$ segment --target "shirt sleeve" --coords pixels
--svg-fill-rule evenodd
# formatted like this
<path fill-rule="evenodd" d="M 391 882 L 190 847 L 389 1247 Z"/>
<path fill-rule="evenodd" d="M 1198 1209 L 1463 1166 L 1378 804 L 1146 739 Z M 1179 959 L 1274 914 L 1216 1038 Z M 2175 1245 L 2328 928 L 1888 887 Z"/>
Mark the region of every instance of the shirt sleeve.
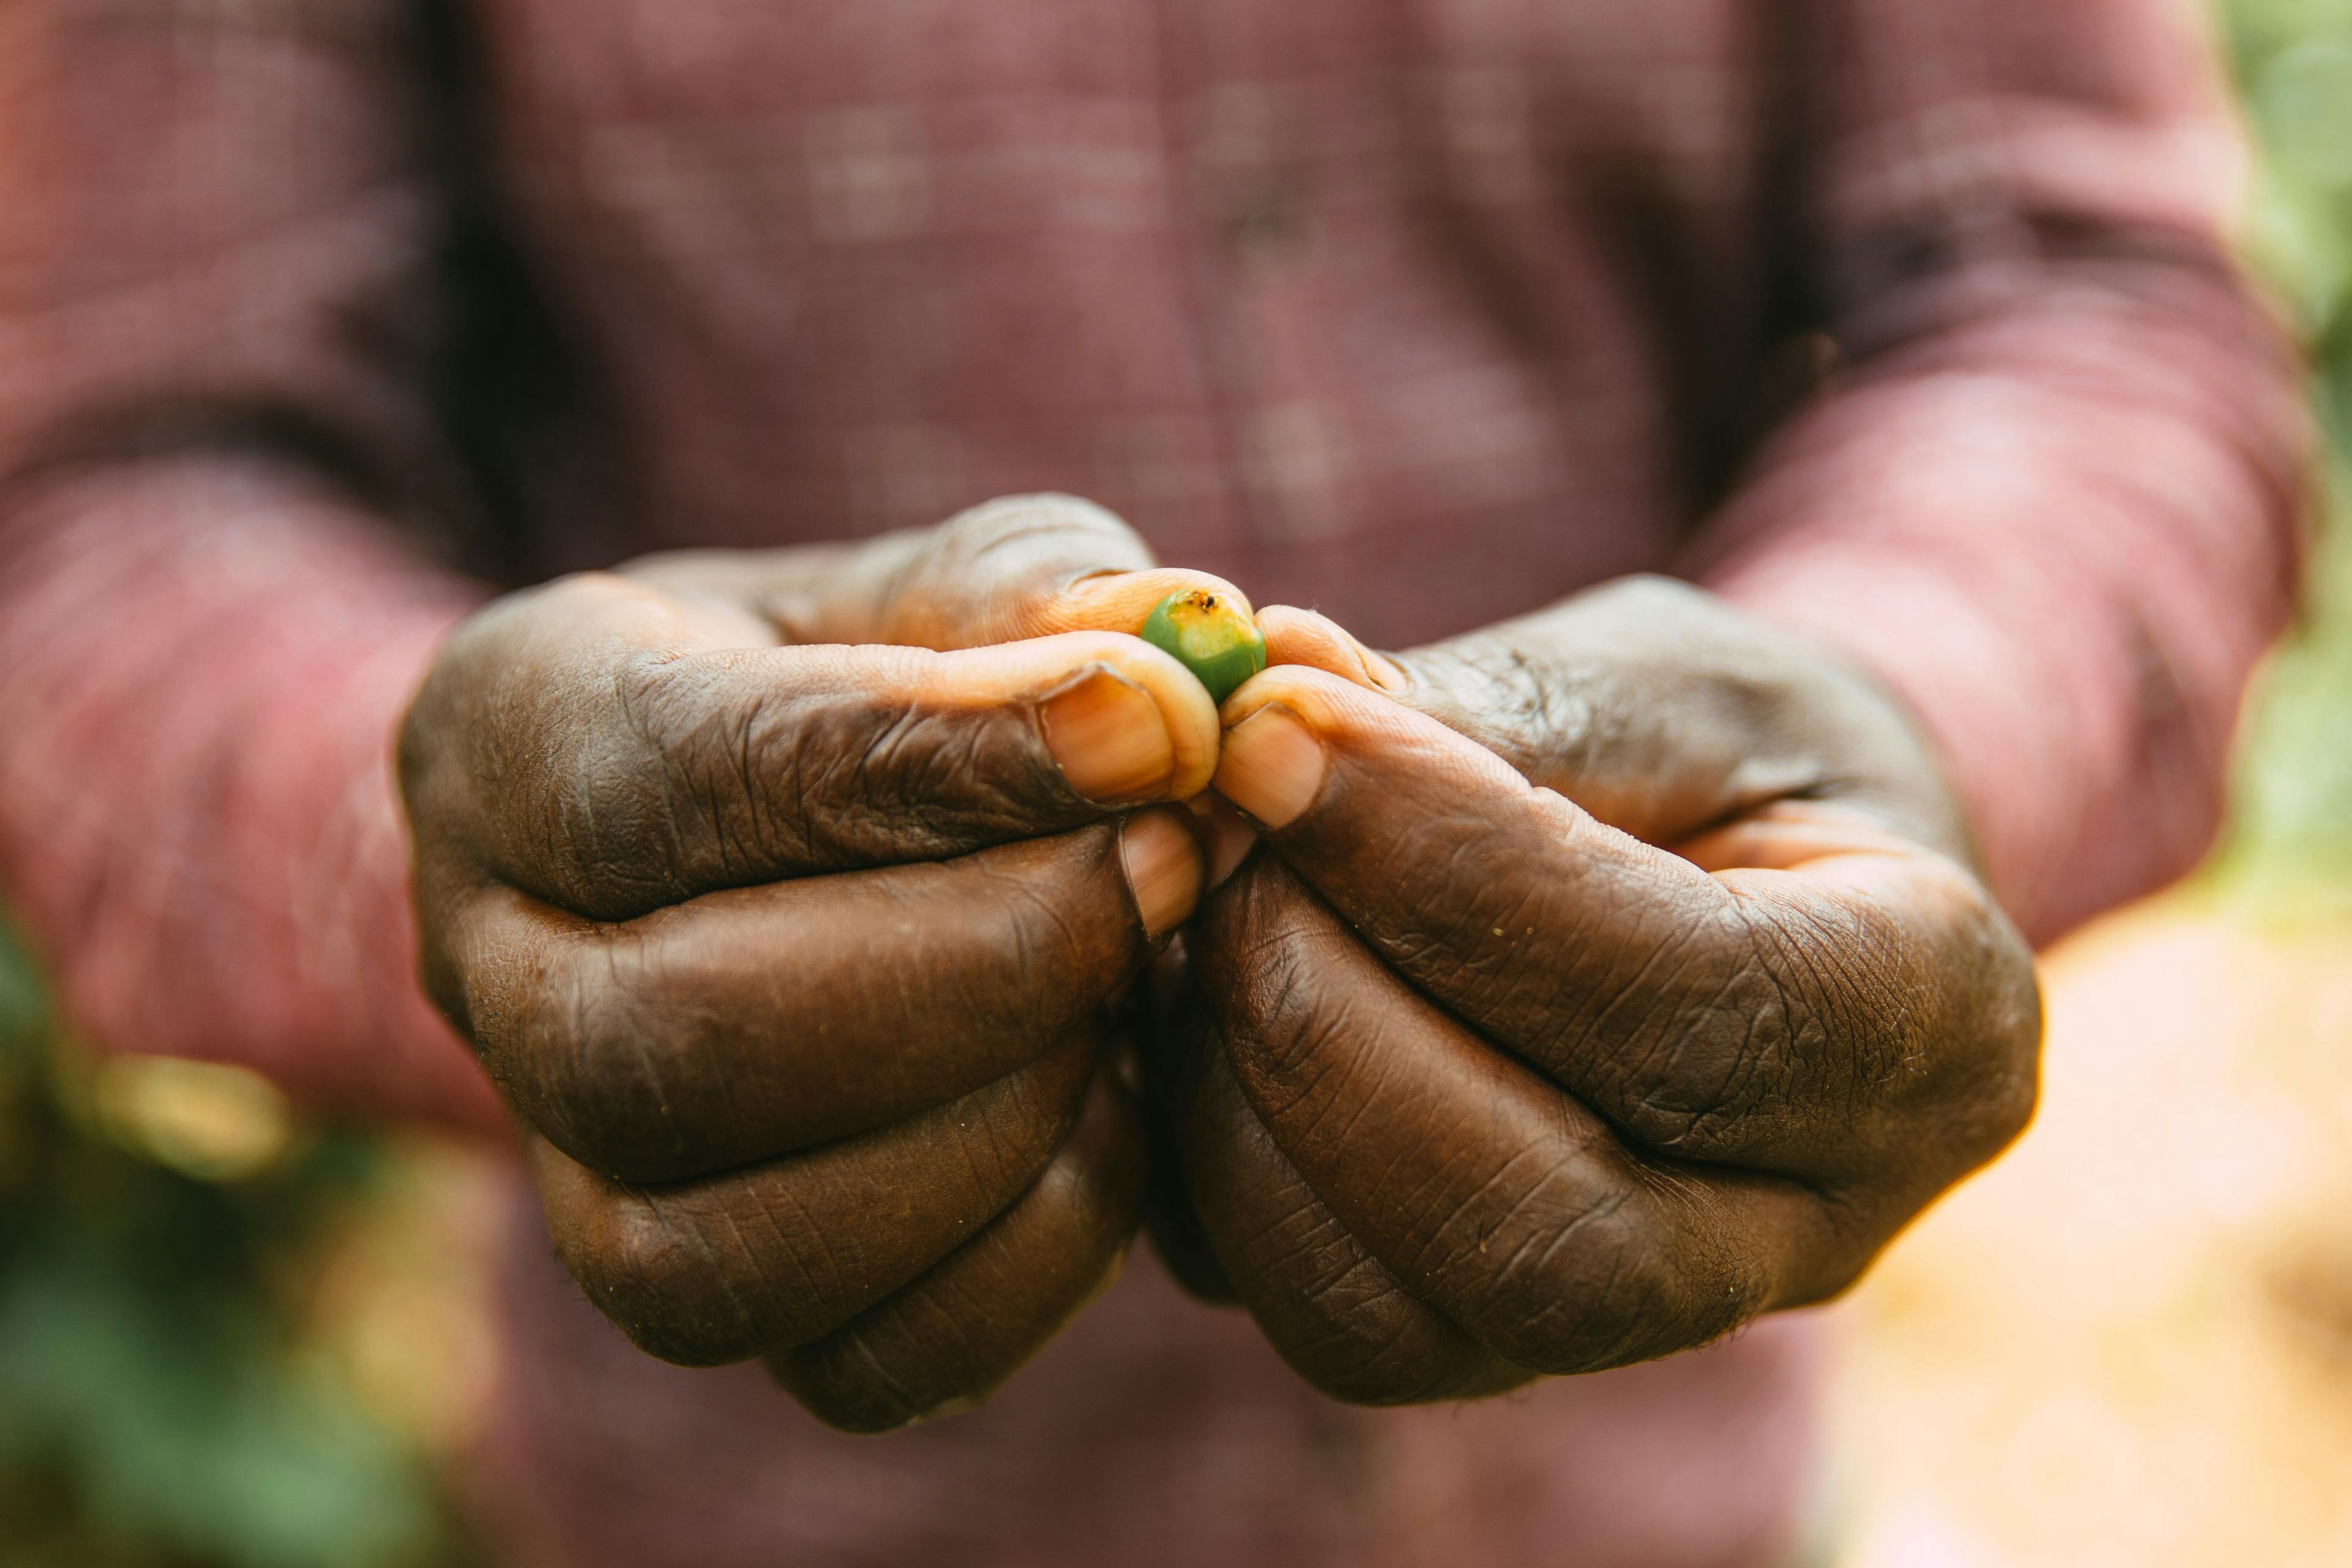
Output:
<path fill-rule="evenodd" d="M 464 505 L 460 471 L 429 398 L 436 248 L 444 220 L 398 0 L 19 0 L 0 10 L 0 896 L 50 970 L 71 1024 L 98 1047 L 217 1058 L 261 1068 L 299 1096 L 344 1110 L 498 1127 L 502 1118 L 483 1074 L 419 994 L 405 891 L 407 853 L 389 770 L 391 731 L 440 634 L 485 592 L 418 550 L 418 523 Z"/>
<path fill-rule="evenodd" d="M 2027 933 L 2042 941 L 2178 875 L 2203 852 L 2218 826 L 2236 711 L 2253 664 L 2290 616 L 2296 588 L 2308 439 L 2294 354 L 2229 258 L 2225 229 L 2237 200 L 2243 151 L 2194 7 L 2156 0 L 1811 0 L 1801 36 L 1796 256 L 1827 374 L 1819 392 L 1779 429 L 1696 548 L 1693 574 L 1736 602 L 1844 650 L 1906 698 L 1940 748 L 1973 816 L 1995 889 Z"/>

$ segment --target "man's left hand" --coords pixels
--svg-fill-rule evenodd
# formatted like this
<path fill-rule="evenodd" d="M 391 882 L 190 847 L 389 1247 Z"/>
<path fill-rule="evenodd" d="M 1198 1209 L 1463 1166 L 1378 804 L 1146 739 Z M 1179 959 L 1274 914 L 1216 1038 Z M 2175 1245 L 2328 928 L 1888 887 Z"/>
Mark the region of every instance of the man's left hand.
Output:
<path fill-rule="evenodd" d="M 1401 679 L 1329 656 L 1337 628 L 1295 611 L 1265 614 L 1276 664 L 1230 698 L 1216 788 L 1262 831 L 1262 847 L 1206 903 L 1186 939 L 1191 973 L 1152 1055 L 1183 1195 L 1162 1243 L 1187 1279 L 1226 1282 L 1297 1370 L 1335 1397 L 1380 1404 L 1477 1395 L 1546 1374 L 1600 1370 L 1705 1343 L 1762 1312 L 1821 1300 L 1844 1289 L 1910 1216 L 2020 1131 L 2033 1103 L 2041 1014 L 2030 952 L 1973 870 L 1962 813 L 1905 713 L 1866 680 L 1689 588 L 1643 579 L 1586 594 L 1546 613 L 1403 657 Z"/>

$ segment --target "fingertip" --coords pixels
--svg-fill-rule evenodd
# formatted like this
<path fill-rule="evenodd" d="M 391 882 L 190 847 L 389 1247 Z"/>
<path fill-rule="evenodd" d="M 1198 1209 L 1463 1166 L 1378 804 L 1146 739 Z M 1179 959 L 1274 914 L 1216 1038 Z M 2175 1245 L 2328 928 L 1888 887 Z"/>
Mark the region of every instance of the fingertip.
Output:
<path fill-rule="evenodd" d="M 1165 783 L 1147 798 L 1181 801 L 1207 787 L 1216 764 L 1220 727 L 1215 704 L 1201 683 L 1175 658 L 1129 634 L 1100 631 L 1076 631 L 1040 640 L 1040 644 L 1066 648 L 1071 655 L 1084 654 L 1148 697 L 1158 712 L 1167 741 L 1170 767 Z"/>
<path fill-rule="evenodd" d="M 1226 732 L 1214 784 L 1218 793 L 1268 830 L 1279 830 L 1296 820 L 1313 805 L 1328 769 L 1328 756 L 1321 740 L 1299 717 L 1283 705 L 1268 702 Z"/>
<path fill-rule="evenodd" d="M 1189 919 L 1199 902 L 1205 887 L 1202 848 L 1185 820 L 1175 809 L 1158 808 L 1134 813 L 1121 824 L 1119 853 L 1132 899 L 1148 937 L 1156 941 Z"/>
<path fill-rule="evenodd" d="M 1108 805 L 1186 798 L 1206 787 L 1215 767 L 1219 729 L 1215 708 L 1200 684 L 1177 660 L 1134 637 L 1106 632 L 1073 632 L 934 656 L 927 688 L 934 698 L 970 704 L 1026 701 L 1036 710 L 1046 744 L 1073 790 L 1087 800 Z"/>
<path fill-rule="evenodd" d="M 1515 794 L 1528 787 L 1526 778 L 1492 752 L 1405 702 L 1328 670 L 1304 666 L 1273 666 L 1237 689 L 1219 710 L 1223 731 L 1213 787 L 1266 829 L 1284 826 L 1312 802 L 1308 743 L 1321 759 L 1340 755 L 1375 765 L 1393 782 L 1418 776 L 1425 785 L 1475 796 L 1500 790 Z M 1269 710 L 1284 717 L 1261 724 Z M 1290 816 L 1267 816 L 1288 807 Z"/>
<path fill-rule="evenodd" d="M 1332 715 L 1361 703 L 1370 687 L 1317 666 L 1303 664 L 1272 664 L 1234 690 L 1219 708 L 1219 722 L 1228 732 L 1268 703 L 1283 703 L 1318 724 Z"/>
<path fill-rule="evenodd" d="M 1224 796 L 1207 791 L 1185 803 L 1192 814 L 1195 831 L 1202 844 L 1207 870 L 1206 891 L 1214 891 L 1234 874 L 1256 845 L 1258 835 L 1249 822 Z"/>
<path fill-rule="evenodd" d="M 1092 573 L 1077 579 L 1040 610 L 1042 618 L 1055 623 L 1052 629 L 1113 631 L 1131 635 L 1139 633 L 1154 607 L 1174 593 L 1200 590 L 1229 599 L 1245 616 L 1255 615 L 1249 598 L 1233 584 L 1211 574 L 1181 568 L 1154 568 L 1140 570 Z"/>
<path fill-rule="evenodd" d="M 1286 605 L 1271 605 L 1257 614 L 1257 624 L 1266 641 L 1269 666 L 1291 665 L 1320 669 L 1360 686 L 1393 695 L 1408 689 L 1411 682 L 1403 670 L 1384 656 L 1370 648 L 1329 617 L 1313 610 Z"/>

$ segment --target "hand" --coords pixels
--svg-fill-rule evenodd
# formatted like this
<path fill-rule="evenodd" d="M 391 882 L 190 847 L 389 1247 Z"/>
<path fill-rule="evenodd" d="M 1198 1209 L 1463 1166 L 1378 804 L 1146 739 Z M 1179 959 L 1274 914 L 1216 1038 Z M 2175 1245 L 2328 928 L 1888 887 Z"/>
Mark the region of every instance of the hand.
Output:
<path fill-rule="evenodd" d="M 1101 1058 L 1101 1015 L 1198 897 L 1200 852 L 1181 812 L 1131 807 L 1194 795 L 1209 780 L 1219 729 L 1208 695 L 1172 658 L 1121 633 L 1175 587 L 1231 587 L 1198 574 L 1155 571 L 1137 536 L 1097 508 L 1042 497 L 987 506 L 936 530 L 837 550 L 662 557 L 500 599 L 451 637 L 406 718 L 400 751 L 427 989 L 475 1047 L 520 1119 L 558 1251 L 593 1302 L 646 1350 L 698 1365 L 760 1356 L 817 1415 L 842 1426 L 877 1430 L 979 1397 L 1010 1373 L 1107 1279 L 1131 1234 L 1143 1163 L 1129 1095 Z"/>
<path fill-rule="evenodd" d="M 1275 665 L 1229 698 L 1216 789 L 1264 830 L 1261 849 L 1208 900 L 1184 941 L 1192 972 L 1152 1068 L 1191 1207 L 1154 1220 L 1173 1264 L 1196 1285 L 1229 1287 L 1301 1373 L 1335 1396 L 1371 1404 L 1459 1397 L 1657 1356 L 1711 1340 L 1761 1312 L 1819 1300 L 1843 1289 L 1906 1219 L 2022 1128 L 2033 1100 L 2040 1006 L 2029 952 L 1973 873 L 1962 815 L 1902 711 L 1866 682 L 1691 589 L 1636 580 L 1402 658 L 1406 679 L 1343 678 L 1283 664 L 1336 629 L 1293 610 L 1263 613 Z"/>

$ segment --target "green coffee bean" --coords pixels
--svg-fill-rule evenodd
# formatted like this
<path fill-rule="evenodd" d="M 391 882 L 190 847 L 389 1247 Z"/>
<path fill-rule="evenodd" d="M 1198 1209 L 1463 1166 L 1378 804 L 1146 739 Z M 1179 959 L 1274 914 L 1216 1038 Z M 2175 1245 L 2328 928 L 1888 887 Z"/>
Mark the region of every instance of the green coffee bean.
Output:
<path fill-rule="evenodd" d="M 1202 683 L 1214 701 L 1221 702 L 1244 681 L 1266 667 L 1266 645 L 1255 622 L 1230 596 L 1204 589 L 1187 589 L 1171 595 L 1154 607 L 1140 630 L 1141 638 L 1176 658 Z"/>

